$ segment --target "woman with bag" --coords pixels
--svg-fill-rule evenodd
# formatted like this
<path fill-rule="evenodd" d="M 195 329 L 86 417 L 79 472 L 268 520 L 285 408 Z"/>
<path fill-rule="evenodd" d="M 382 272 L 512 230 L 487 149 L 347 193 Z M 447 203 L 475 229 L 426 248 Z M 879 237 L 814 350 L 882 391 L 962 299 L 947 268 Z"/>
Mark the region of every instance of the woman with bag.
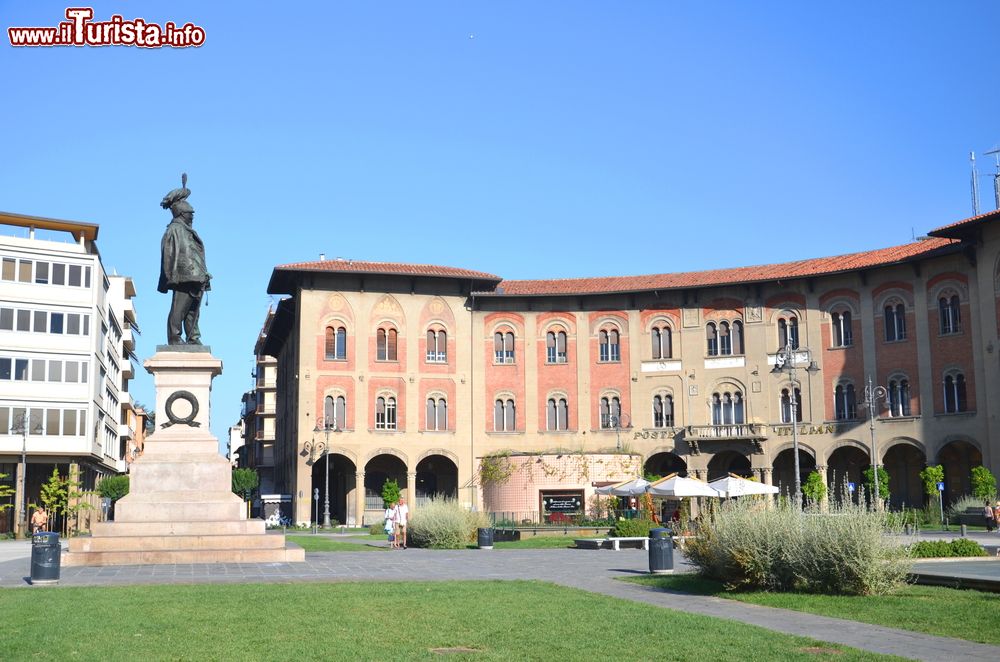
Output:
<path fill-rule="evenodd" d="M 996 525 L 995 515 L 994 510 L 991 506 L 989 500 L 986 500 L 984 507 L 984 514 L 986 521 L 986 526 L 987 532 L 992 532 Z"/>

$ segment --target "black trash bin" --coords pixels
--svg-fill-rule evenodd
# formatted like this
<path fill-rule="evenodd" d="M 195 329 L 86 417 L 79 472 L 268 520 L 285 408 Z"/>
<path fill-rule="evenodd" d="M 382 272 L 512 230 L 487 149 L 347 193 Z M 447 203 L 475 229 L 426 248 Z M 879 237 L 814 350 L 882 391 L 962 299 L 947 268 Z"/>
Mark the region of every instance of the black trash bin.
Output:
<path fill-rule="evenodd" d="M 48 532 L 39 532 L 32 535 L 32 547 L 30 577 L 32 584 L 53 584 L 58 582 L 60 577 L 61 549 L 58 533 Z"/>
<path fill-rule="evenodd" d="M 492 549 L 494 540 L 494 530 L 491 528 L 478 528 L 478 549 Z"/>
<path fill-rule="evenodd" d="M 673 544 L 671 530 L 666 528 L 655 528 L 650 531 L 649 538 L 649 571 L 653 574 L 668 574 L 672 573 L 674 568 L 673 553 Z"/>

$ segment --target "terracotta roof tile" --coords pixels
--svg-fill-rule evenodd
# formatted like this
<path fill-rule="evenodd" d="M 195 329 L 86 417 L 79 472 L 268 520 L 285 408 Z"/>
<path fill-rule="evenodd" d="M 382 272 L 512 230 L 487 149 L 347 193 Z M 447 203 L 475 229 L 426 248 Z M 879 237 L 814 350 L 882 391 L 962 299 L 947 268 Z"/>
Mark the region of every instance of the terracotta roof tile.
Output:
<path fill-rule="evenodd" d="M 942 238 L 932 238 L 904 245 L 838 256 L 809 259 L 786 263 L 682 273 L 633 276 L 540 280 L 503 280 L 494 291 L 478 293 L 485 296 L 498 295 L 526 296 L 531 295 L 573 295 L 661 290 L 783 280 L 832 274 L 894 264 L 947 251 L 949 246 L 958 242 Z"/>
<path fill-rule="evenodd" d="M 492 274 L 465 269 L 433 265 L 361 261 L 338 258 L 327 260 L 286 264 L 275 267 L 275 271 L 312 271 L 334 273 L 353 273 L 439 277 L 497 281 L 502 279 Z"/>
<path fill-rule="evenodd" d="M 955 237 L 959 236 L 965 231 L 976 225 L 995 220 L 1000 220 L 1000 209 L 968 218 L 937 228 L 929 232 L 930 236 L 949 237 Z"/>

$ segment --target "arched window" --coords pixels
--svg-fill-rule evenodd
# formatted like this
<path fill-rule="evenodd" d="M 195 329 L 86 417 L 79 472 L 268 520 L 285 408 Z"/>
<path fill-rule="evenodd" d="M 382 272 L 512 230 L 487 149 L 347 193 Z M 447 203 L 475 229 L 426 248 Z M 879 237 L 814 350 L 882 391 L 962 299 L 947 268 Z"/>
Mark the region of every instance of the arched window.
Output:
<path fill-rule="evenodd" d="M 944 385 L 945 407 L 945 413 L 957 413 L 967 411 L 967 396 L 965 376 L 961 373 L 955 373 L 945 377 Z"/>
<path fill-rule="evenodd" d="M 906 336 L 905 307 L 901 303 L 894 306 L 891 304 L 885 307 L 884 313 L 885 333 L 885 341 L 890 342 L 905 340 Z"/>
<path fill-rule="evenodd" d="M 613 329 L 601 330 L 599 333 L 599 361 L 604 362 L 616 362 L 620 361 L 620 347 L 619 334 L 618 329 Z"/>
<path fill-rule="evenodd" d="M 787 318 L 782 317 L 778 319 L 778 338 L 779 348 L 783 348 L 791 344 L 791 349 L 798 349 L 799 345 L 799 333 L 798 318 L 794 315 Z"/>
<path fill-rule="evenodd" d="M 833 312 L 831 316 L 833 331 L 832 338 L 834 347 L 845 347 L 853 345 L 853 333 L 851 312 L 847 310 Z"/>
<path fill-rule="evenodd" d="M 795 422 L 802 422 L 801 399 L 801 390 L 795 387 L 794 393 L 786 388 L 781 391 L 780 405 L 781 423 L 792 423 L 792 413 L 794 408 L 795 414 Z"/>
<path fill-rule="evenodd" d="M 562 398 L 557 399 L 549 398 L 547 405 L 547 430 L 562 431 L 568 429 L 568 408 L 567 401 Z"/>
<path fill-rule="evenodd" d="M 672 329 L 668 326 L 665 325 L 652 328 L 652 352 L 651 357 L 654 359 L 667 359 L 672 358 Z"/>
<path fill-rule="evenodd" d="M 501 432 L 512 432 L 516 431 L 516 414 L 514 401 L 511 399 L 497 399 L 494 404 L 494 431 Z"/>
<path fill-rule="evenodd" d="M 397 361 L 397 338 L 398 334 L 396 328 L 389 328 L 379 328 L 377 331 L 377 343 L 376 360 L 381 361 Z"/>
<path fill-rule="evenodd" d="M 743 424 L 745 419 L 744 412 L 744 403 L 742 393 L 736 390 L 735 392 L 713 393 L 711 401 L 712 423 L 718 425 Z"/>
<path fill-rule="evenodd" d="M 706 325 L 707 347 L 707 356 L 717 356 L 719 353 L 719 332 L 715 322 L 710 322 Z"/>
<path fill-rule="evenodd" d="M 674 426 L 674 422 L 673 399 L 671 395 L 663 395 L 665 396 L 656 395 L 653 399 L 653 428 L 668 428 Z"/>
<path fill-rule="evenodd" d="M 495 363 L 501 364 L 508 363 L 514 363 L 515 356 L 514 351 L 514 334 L 511 332 L 498 332 L 494 333 L 494 343 Z"/>
<path fill-rule="evenodd" d="M 888 395 L 889 417 L 903 417 L 911 415 L 910 392 L 910 386 L 908 380 L 904 379 L 898 379 L 890 380 L 888 386 Z"/>
<path fill-rule="evenodd" d="M 436 330 L 428 329 L 427 334 L 426 361 L 430 363 L 447 363 L 447 333 L 443 330 Z"/>
<path fill-rule="evenodd" d="M 724 321 L 719 324 L 719 353 L 722 355 L 732 355 L 732 339 L 730 333 L 730 324 Z"/>
<path fill-rule="evenodd" d="M 744 343 L 743 324 L 740 320 L 733 321 L 731 335 L 732 333 L 731 343 L 732 353 L 740 355 L 745 353 Z"/>
<path fill-rule="evenodd" d="M 340 430 L 346 429 L 346 399 L 342 396 L 332 397 L 334 396 L 326 396 L 324 403 L 324 427 L 329 429 Z"/>
<path fill-rule="evenodd" d="M 393 430 L 397 429 L 396 413 L 396 399 L 393 397 L 383 397 L 381 396 L 376 399 L 375 426 L 376 430 Z"/>
<path fill-rule="evenodd" d="M 428 398 L 426 404 L 426 430 L 431 431 L 446 431 L 448 428 L 447 415 L 447 406 L 445 398 Z"/>
<path fill-rule="evenodd" d="M 939 299 L 939 310 L 941 334 L 946 334 L 959 333 L 961 330 L 960 305 L 959 297 L 954 295 L 949 298 L 944 296 Z"/>
<path fill-rule="evenodd" d="M 326 360 L 346 360 L 346 329 L 343 327 L 327 327 L 325 331 L 325 354 Z"/>
<path fill-rule="evenodd" d="M 838 420 L 853 420 L 857 418 L 855 387 L 851 384 L 838 384 L 835 389 L 835 418 Z"/>
<path fill-rule="evenodd" d="M 603 429 L 611 429 L 616 427 L 620 424 L 621 410 L 619 397 L 602 397 L 599 402 L 600 414 L 600 427 Z"/>
<path fill-rule="evenodd" d="M 555 332 L 551 331 L 546 334 L 547 363 L 567 363 L 567 337 L 565 331 L 559 331 Z"/>

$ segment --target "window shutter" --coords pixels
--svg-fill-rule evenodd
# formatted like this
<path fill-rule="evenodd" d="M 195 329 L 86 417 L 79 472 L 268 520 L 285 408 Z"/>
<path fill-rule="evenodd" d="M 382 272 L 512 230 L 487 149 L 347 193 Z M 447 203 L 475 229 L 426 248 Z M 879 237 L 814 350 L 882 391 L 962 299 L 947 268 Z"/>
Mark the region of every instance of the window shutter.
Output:
<path fill-rule="evenodd" d="M 494 404 L 494 431 L 504 431 L 504 418 L 503 405 L 501 400 L 496 400 Z"/>
<path fill-rule="evenodd" d="M 558 419 L 559 430 L 568 430 L 568 409 L 567 402 L 564 398 L 559 400 Z"/>
<path fill-rule="evenodd" d="M 566 353 L 566 349 L 567 337 L 565 332 L 559 332 L 557 336 L 557 351 L 560 355 L 564 355 Z"/>
<path fill-rule="evenodd" d="M 436 413 L 433 399 L 427 399 L 426 404 L 426 430 L 436 430 Z"/>
<path fill-rule="evenodd" d="M 380 327 L 377 331 L 377 349 L 376 360 L 386 360 L 387 353 L 386 352 L 386 331 Z"/>
<path fill-rule="evenodd" d="M 513 400 L 507 400 L 504 415 L 504 421 L 505 429 L 509 431 L 516 431 L 516 415 L 515 404 Z"/>
<path fill-rule="evenodd" d="M 336 347 L 336 341 L 333 327 L 326 327 L 325 332 L 325 355 L 327 359 L 331 359 L 335 357 Z"/>
<path fill-rule="evenodd" d="M 396 329 L 389 329 L 388 334 L 388 346 L 387 359 L 391 361 L 397 361 L 397 341 L 398 333 Z"/>
<path fill-rule="evenodd" d="M 502 356 L 502 353 L 504 349 L 504 343 L 503 334 L 497 331 L 494 335 L 494 351 L 498 356 Z"/>
<path fill-rule="evenodd" d="M 659 328 L 654 327 L 652 330 L 652 350 L 651 357 L 654 359 L 661 359 L 661 336 Z"/>
<path fill-rule="evenodd" d="M 335 422 L 337 429 L 343 430 L 347 428 L 346 411 L 346 400 L 343 396 L 339 396 L 336 401 Z"/>
<path fill-rule="evenodd" d="M 324 401 L 324 427 L 329 427 L 333 426 L 335 418 L 334 399 L 332 396 L 327 396 Z"/>
<path fill-rule="evenodd" d="M 437 414 L 437 430 L 444 431 L 448 429 L 447 418 L 447 401 L 443 398 L 438 401 Z"/>

